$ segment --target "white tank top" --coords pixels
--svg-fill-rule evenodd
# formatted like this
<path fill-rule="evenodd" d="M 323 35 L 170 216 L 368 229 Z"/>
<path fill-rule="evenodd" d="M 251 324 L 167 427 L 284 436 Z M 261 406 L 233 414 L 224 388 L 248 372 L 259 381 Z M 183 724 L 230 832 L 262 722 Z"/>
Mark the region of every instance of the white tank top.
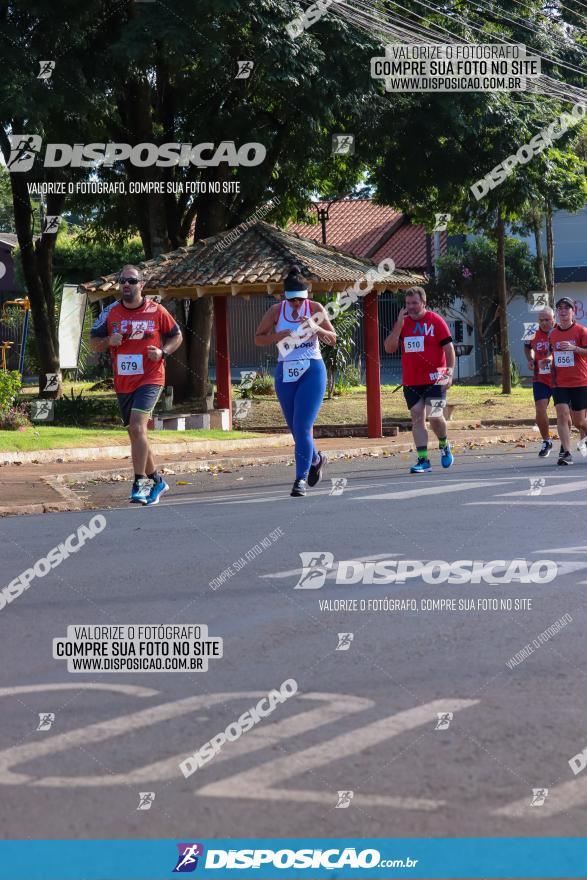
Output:
<path fill-rule="evenodd" d="M 305 300 L 299 311 L 297 320 L 292 318 L 292 309 L 287 300 L 283 300 L 280 306 L 278 319 L 275 325 L 275 332 L 287 330 L 294 337 L 302 323 L 311 316 L 309 300 Z M 291 360 L 298 360 L 303 358 L 316 359 L 322 359 L 318 338 L 315 333 L 298 344 L 295 344 L 285 357 L 279 349 L 278 361 Z"/>

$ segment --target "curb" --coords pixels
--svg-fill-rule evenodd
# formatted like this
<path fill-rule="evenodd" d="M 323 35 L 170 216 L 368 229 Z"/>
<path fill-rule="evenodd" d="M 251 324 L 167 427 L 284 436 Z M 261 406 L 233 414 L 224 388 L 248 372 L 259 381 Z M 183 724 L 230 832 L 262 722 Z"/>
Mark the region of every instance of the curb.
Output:
<path fill-rule="evenodd" d="M 61 459 L 65 461 L 89 461 L 104 459 L 130 459 L 129 444 L 122 445 L 95 447 L 76 447 L 28 452 L 0 452 L 0 465 L 19 463 L 23 464 L 56 463 Z M 180 443 L 153 443 L 153 450 L 160 455 L 166 455 L 186 453 L 213 452 L 221 445 L 222 449 L 232 450 L 252 448 L 259 445 L 260 438 L 249 438 L 240 440 L 197 440 Z M 263 445 L 280 447 L 290 443 L 289 433 L 286 435 L 272 434 L 262 437 Z"/>
<path fill-rule="evenodd" d="M 116 468 L 85 470 L 63 474 L 49 475 L 42 478 L 65 499 L 59 502 L 51 502 L 28 505 L 0 506 L 0 516 L 92 509 L 92 505 L 80 498 L 70 486 L 73 483 L 109 477 L 120 473 L 120 466 Z M 293 445 L 288 435 L 285 442 L 275 444 L 275 453 L 245 456 L 227 456 L 215 455 L 209 458 L 186 461 L 162 461 L 159 466 L 164 474 L 167 468 L 177 474 L 205 471 L 218 467 L 235 467 L 258 466 L 291 462 L 294 457 Z M 363 456 L 370 457 L 392 457 L 393 454 L 409 452 L 413 447 L 413 441 L 385 443 L 385 437 L 378 446 L 363 446 L 359 444 L 345 449 L 330 448 L 326 451 L 330 460 Z M 505 431 L 480 438 L 484 445 L 504 440 L 514 442 L 519 436 L 519 430 L 514 430 L 518 437 L 504 437 Z M 279 447 L 288 445 L 287 451 L 281 451 Z M 252 443 L 258 446 L 260 441 L 256 440 Z"/>
<path fill-rule="evenodd" d="M 269 456 L 225 457 L 216 456 L 210 459 L 202 459 L 185 462 L 174 461 L 170 462 L 162 462 L 158 466 L 164 473 L 166 468 L 174 470 L 177 474 L 184 473 L 194 473 L 216 467 L 257 466 L 276 463 L 287 463 L 294 459 L 293 444 L 287 453 L 277 452 Z M 381 456 L 390 457 L 395 453 L 405 453 L 413 449 L 413 440 L 400 443 L 394 443 L 392 448 L 388 443 L 376 446 L 357 446 L 342 450 L 332 449 L 325 450 L 330 461 L 347 457 L 372 456 Z M 120 472 L 120 467 L 103 470 L 73 472 L 52 477 L 54 488 L 61 492 L 61 487 L 67 488 L 67 484 L 115 475 Z M 511 443 L 517 438 L 506 438 L 496 434 L 481 439 L 487 443 L 495 442 L 504 439 Z M 75 492 L 70 489 L 71 494 L 75 496 Z"/>

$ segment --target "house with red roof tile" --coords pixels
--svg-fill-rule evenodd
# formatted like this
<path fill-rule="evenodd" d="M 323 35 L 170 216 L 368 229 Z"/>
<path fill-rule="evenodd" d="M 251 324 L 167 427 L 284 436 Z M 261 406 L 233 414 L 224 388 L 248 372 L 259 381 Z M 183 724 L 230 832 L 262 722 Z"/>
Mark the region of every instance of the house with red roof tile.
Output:
<path fill-rule="evenodd" d="M 359 257 L 371 259 L 377 263 L 386 258 L 392 257 L 397 267 L 432 274 L 434 270 L 434 234 L 427 233 L 424 227 L 412 224 L 408 216 L 389 206 L 376 204 L 372 199 L 354 199 L 349 198 L 329 203 L 325 201 L 314 203 L 315 210 L 327 210 L 326 231 L 326 243 Z M 315 240 L 322 240 L 322 224 L 293 223 L 288 225 L 287 230 Z M 440 253 L 445 253 L 447 244 L 447 233 L 439 233 Z"/>

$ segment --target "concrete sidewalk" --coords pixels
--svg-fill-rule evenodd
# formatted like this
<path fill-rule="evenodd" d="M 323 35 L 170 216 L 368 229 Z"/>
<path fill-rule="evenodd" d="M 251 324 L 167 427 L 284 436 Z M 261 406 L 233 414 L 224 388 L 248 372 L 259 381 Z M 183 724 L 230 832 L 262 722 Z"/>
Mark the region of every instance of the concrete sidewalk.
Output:
<path fill-rule="evenodd" d="M 132 477 L 130 461 L 117 459 L 98 459 L 100 460 L 49 462 L 34 464 L 7 464 L 0 466 L 0 516 L 30 514 L 72 510 L 91 509 L 92 505 L 80 496 L 71 486 L 93 480 L 119 482 Z M 176 474 L 185 474 L 224 468 L 260 465 L 270 463 L 291 462 L 293 458 L 293 440 L 286 446 L 270 446 L 258 445 L 252 449 L 248 443 L 245 448 L 228 450 L 218 443 L 218 452 L 201 451 L 196 453 L 182 453 L 157 457 L 158 468 L 164 472 L 166 468 Z M 377 455 L 390 455 L 409 452 L 413 449 L 411 434 L 401 433 L 397 436 L 380 439 L 354 438 L 338 438 L 320 439 L 319 446 L 332 458 Z M 539 434 L 531 428 L 473 428 L 469 426 L 459 430 L 451 429 L 449 436 L 456 447 L 474 448 L 501 443 L 529 443 L 538 445 Z"/>

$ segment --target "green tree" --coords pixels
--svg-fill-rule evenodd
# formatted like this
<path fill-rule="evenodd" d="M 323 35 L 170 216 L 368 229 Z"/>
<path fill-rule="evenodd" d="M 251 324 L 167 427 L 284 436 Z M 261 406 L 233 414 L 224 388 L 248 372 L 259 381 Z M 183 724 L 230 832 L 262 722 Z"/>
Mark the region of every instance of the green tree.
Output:
<path fill-rule="evenodd" d="M 500 304 L 497 294 L 495 280 L 498 269 L 498 242 L 485 236 L 466 241 L 461 248 L 451 248 L 437 262 L 437 272 L 432 291 L 445 297 L 460 297 L 471 305 L 481 354 L 481 380 L 486 384 L 489 380 L 489 350 L 500 315 Z M 514 296 L 526 296 L 539 282 L 535 263 L 526 243 L 514 238 L 506 237 L 505 243 L 506 287 L 506 303 L 510 303 Z"/>
<path fill-rule="evenodd" d="M 10 182 L 10 175 L 3 166 L 0 166 L 0 231 L 4 232 L 15 233 L 14 213 L 12 199 L 12 194 Z"/>

